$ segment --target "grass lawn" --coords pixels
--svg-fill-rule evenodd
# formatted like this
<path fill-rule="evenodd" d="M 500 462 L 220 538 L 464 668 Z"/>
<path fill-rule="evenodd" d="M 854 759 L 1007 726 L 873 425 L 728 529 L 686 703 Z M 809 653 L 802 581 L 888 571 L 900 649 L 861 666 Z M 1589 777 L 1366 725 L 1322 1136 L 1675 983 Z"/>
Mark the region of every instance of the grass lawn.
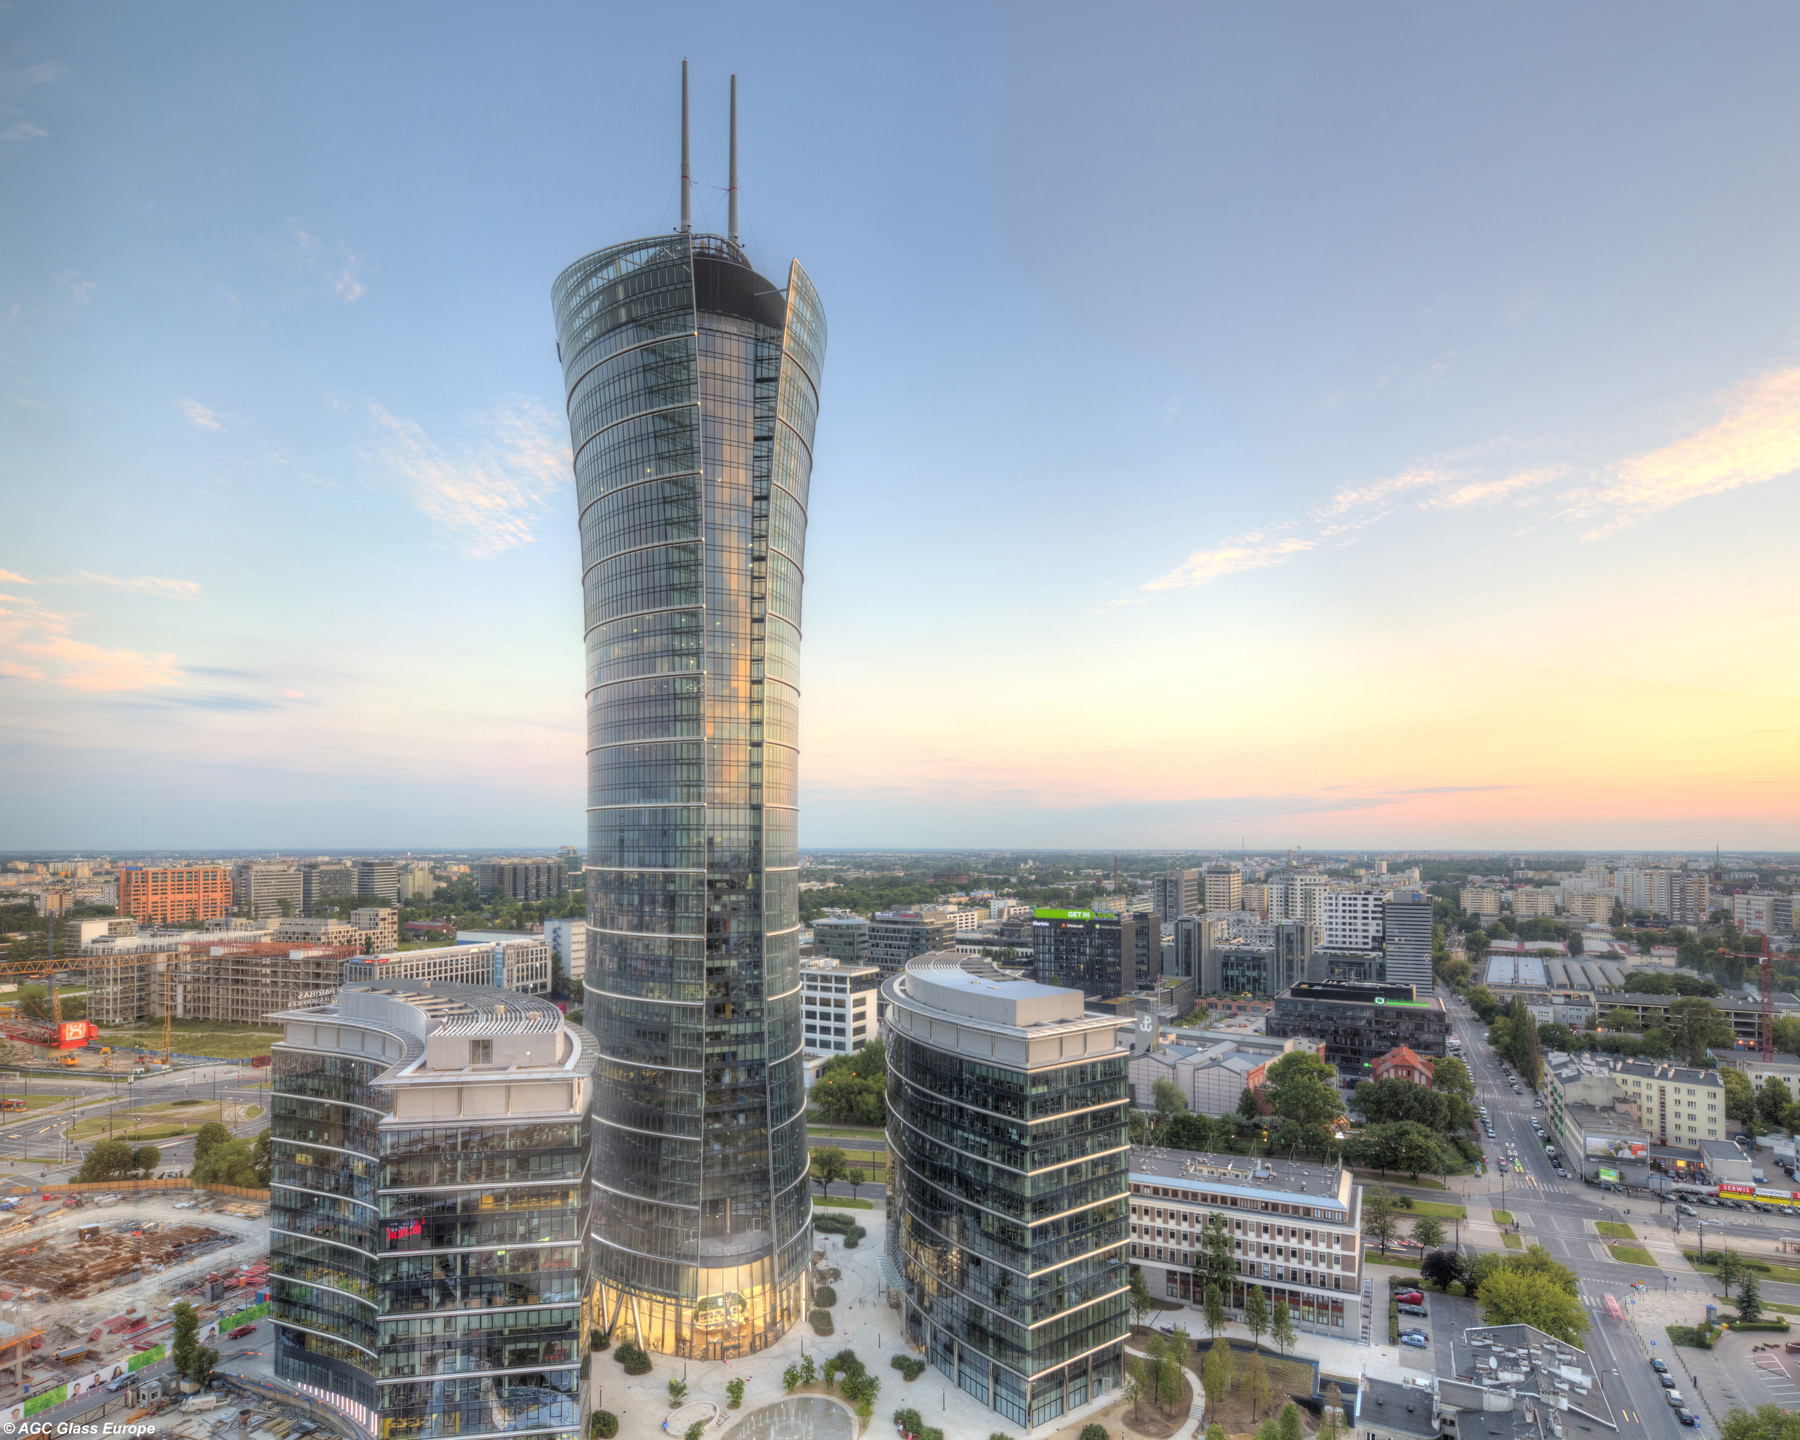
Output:
<path fill-rule="evenodd" d="M 248 1105 L 244 1111 L 244 1118 L 249 1119 L 253 1119 L 259 1116 L 263 1113 L 263 1108 L 259 1105 Z"/>
<path fill-rule="evenodd" d="M 808 1130 L 809 1136 L 820 1136 L 832 1138 L 872 1138 L 885 1139 L 885 1129 L 878 1127 L 831 1126 L 820 1124 L 812 1124 L 809 1119 Z"/>
<path fill-rule="evenodd" d="M 1507 1249 L 1521 1250 L 1525 1247 L 1521 1236 L 1510 1232 L 1503 1235 L 1503 1241 Z"/>
<path fill-rule="evenodd" d="M 1611 1246 L 1611 1256 L 1621 1262 L 1654 1267 L 1656 1263 L 1648 1251 L 1639 1246 L 1617 1243 Z"/>
<path fill-rule="evenodd" d="M 1412 1206 L 1403 1213 L 1416 1217 L 1427 1216 L 1447 1220 L 1461 1220 L 1467 1218 L 1466 1206 L 1438 1202 L 1414 1200 Z"/>
<path fill-rule="evenodd" d="M 829 1197 L 827 1198 L 815 1198 L 814 1205 L 818 1207 L 862 1209 L 873 1209 L 873 1202 L 866 1200 L 843 1197 Z"/>
<path fill-rule="evenodd" d="M 1699 1347 L 1698 1333 L 1695 1327 L 1687 1326 L 1671 1325 L 1665 1327 L 1665 1332 L 1673 1345 L 1706 1348 L 1711 1347 Z"/>
<path fill-rule="evenodd" d="M 1740 1256 L 1744 1264 L 1761 1276 L 1771 1280 L 1787 1283 L 1800 1283 L 1800 1267 L 1773 1264 L 1757 1259 Z M 1699 1259 L 1697 1251 L 1684 1250 L 1683 1254 L 1696 1269 L 1709 1270 L 1717 1261 L 1717 1252 L 1708 1252 L 1704 1262 Z"/>
<path fill-rule="evenodd" d="M 1427 1177 L 1412 1177 L 1400 1173 L 1390 1172 L 1386 1174 L 1373 1170 L 1353 1168 L 1352 1173 L 1363 1180 L 1380 1184 L 1405 1184 L 1419 1188 L 1442 1190 L 1447 1188 L 1443 1181 Z M 1267 1147 L 1254 1147 L 1260 1154 Z"/>
<path fill-rule="evenodd" d="M 1378 1250 L 1366 1250 L 1365 1255 L 1365 1262 L 1369 1264 L 1379 1264 L 1418 1271 L 1421 1261 L 1416 1258 L 1411 1258 L 1392 1252 L 1383 1260 Z"/>
<path fill-rule="evenodd" d="M 279 1027 L 247 1027 L 229 1022 L 190 1020 L 174 1020 L 172 1024 L 172 1047 L 179 1052 L 223 1059 L 243 1059 L 270 1053 L 270 1046 L 282 1033 Z M 103 1028 L 100 1043 L 112 1046 L 117 1051 L 122 1047 L 161 1052 L 162 1030 L 160 1025 L 118 1028 Z M 115 1053 L 115 1063 L 121 1058 Z"/>
<path fill-rule="evenodd" d="M 1492 1217 L 1497 1224 L 1510 1225 L 1514 1223 L 1514 1217 L 1510 1211 L 1495 1208 L 1492 1212 Z"/>
<path fill-rule="evenodd" d="M 1596 1224 L 1597 1232 L 1603 1237 L 1619 1240 L 1633 1240 L 1638 1239 L 1630 1226 L 1621 1222 L 1601 1221 Z"/>
<path fill-rule="evenodd" d="M 174 1103 L 143 1105 L 77 1121 L 70 1128 L 70 1136 L 78 1141 L 107 1137 L 109 1133 L 115 1138 L 159 1139 L 196 1132 L 203 1124 L 222 1119 L 220 1106 Z M 154 1128 L 158 1133 L 151 1135 L 145 1127 Z"/>
<path fill-rule="evenodd" d="M 1771 1311 L 1791 1315 L 1800 1315 L 1800 1306 L 1764 1302 L 1763 1309 Z"/>
<path fill-rule="evenodd" d="M 26 1111 L 36 1110 L 48 1106 L 60 1103 L 70 1097 L 58 1095 L 27 1095 L 9 1098 L 16 1099 L 23 1099 Z"/>

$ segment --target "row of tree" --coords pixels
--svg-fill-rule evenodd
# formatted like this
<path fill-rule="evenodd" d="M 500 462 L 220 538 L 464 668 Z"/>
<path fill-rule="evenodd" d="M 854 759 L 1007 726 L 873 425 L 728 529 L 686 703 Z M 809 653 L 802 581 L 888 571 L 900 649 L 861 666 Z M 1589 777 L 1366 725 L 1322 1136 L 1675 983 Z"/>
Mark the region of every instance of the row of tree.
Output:
<path fill-rule="evenodd" d="M 224 1125 L 210 1121 L 196 1132 L 191 1179 L 200 1184 L 223 1184 L 249 1188 L 267 1188 L 271 1177 L 270 1130 L 266 1128 L 253 1141 L 234 1138 Z M 134 1147 L 123 1138 L 98 1141 L 86 1154 L 76 1178 L 81 1184 L 150 1177 L 160 1163 L 160 1151 L 153 1144 Z"/>
<path fill-rule="evenodd" d="M 826 1123 L 843 1125 L 881 1126 L 886 1124 L 885 1088 L 886 1084 L 885 1042 L 875 1039 L 858 1050 L 831 1058 L 822 1067 L 808 1099 Z"/>

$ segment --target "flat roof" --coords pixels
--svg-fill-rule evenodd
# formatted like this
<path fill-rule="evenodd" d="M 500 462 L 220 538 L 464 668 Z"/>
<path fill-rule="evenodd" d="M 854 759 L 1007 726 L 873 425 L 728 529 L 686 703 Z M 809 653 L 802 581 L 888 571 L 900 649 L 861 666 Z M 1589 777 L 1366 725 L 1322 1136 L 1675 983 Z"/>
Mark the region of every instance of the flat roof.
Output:
<path fill-rule="evenodd" d="M 1339 1167 L 1307 1162 L 1150 1147 L 1132 1147 L 1129 1157 L 1129 1179 L 1140 1184 L 1175 1184 L 1187 1189 L 1225 1189 L 1234 1193 L 1263 1195 L 1282 1194 L 1346 1209 L 1346 1201 L 1339 1198 L 1344 1171 Z"/>

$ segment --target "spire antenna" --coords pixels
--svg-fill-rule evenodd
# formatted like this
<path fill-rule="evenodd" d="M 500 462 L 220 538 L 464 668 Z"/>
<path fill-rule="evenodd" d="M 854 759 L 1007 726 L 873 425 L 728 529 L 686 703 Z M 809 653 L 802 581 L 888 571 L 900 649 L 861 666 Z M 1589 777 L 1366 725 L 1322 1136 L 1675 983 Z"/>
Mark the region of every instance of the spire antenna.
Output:
<path fill-rule="evenodd" d="M 730 87 L 730 124 L 728 238 L 735 246 L 738 238 L 737 125 L 736 106 L 737 91 L 736 76 L 733 72 Z"/>
<path fill-rule="evenodd" d="M 691 229 L 691 197 L 689 141 L 688 64 L 685 58 L 682 63 L 681 116 L 681 195 L 680 199 L 681 231 L 687 234 Z"/>

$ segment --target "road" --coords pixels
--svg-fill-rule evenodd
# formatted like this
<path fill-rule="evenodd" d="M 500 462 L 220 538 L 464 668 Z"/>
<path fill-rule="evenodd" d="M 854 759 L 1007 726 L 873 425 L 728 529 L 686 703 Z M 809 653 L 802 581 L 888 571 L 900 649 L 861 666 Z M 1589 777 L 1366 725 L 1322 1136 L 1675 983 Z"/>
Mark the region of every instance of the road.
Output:
<path fill-rule="evenodd" d="M 1691 1230 L 1675 1233 L 1675 1206 L 1652 1199 L 1605 1193 L 1574 1178 L 1557 1178 L 1530 1123 L 1545 1117 L 1528 1086 L 1515 1096 L 1498 1060 L 1485 1048 L 1485 1027 L 1457 996 L 1445 996 L 1452 1025 L 1475 1083 L 1478 1105 L 1487 1105 L 1497 1136 L 1485 1142 L 1493 1174 L 1482 1180 L 1452 1182 L 1467 1195 L 1513 1214 L 1527 1242 L 1539 1244 L 1576 1273 L 1592 1325 L 1585 1342 L 1607 1396 L 1625 1427 L 1664 1440 L 1689 1434 L 1677 1421 L 1648 1363 L 1652 1353 L 1670 1361 L 1685 1399 L 1700 1417 L 1703 1435 L 1717 1433 L 1678 1351 L 1670 1345 L 1660 1323 L 1637 1323 L 1634 1301 L 1652 1291 L 1693 1302 L 1684 1307 L 1698 1320 L 1713 1292 L 1707 1279 L 1686 1267 L 1672 1272 L 1615 1261 L 1592 1227 L 1599 1220 L 1623 1221 L 1640 1237 L 1653 1236 L 1675 1246 L 1691 1240 Z M 1778 1235 L 1800 1237 L 1797 1219 L 1701 1209 L 1702 1218 L 1723 1220 L 1720 1233 L 1708 1225 L 1709 1242 L 1718 1233 L 1753 1237 L 1764 1243 Z M 1765 1303 L 1800 1304 L 1800 1286 L 1765 1282 L 1762 1288 Z M 1525 1169 L 1500 1176 L 1497 1162 L 1510 1141 Z M 1605 1304 L 1609 1294 L 1626 1310 L 1626 1320 L 1612 1320 Z"/>
<path fill-rule="evenodd" d="M 71 1102 L 89 1101 L 97 1103 L 69 1104 L 7 1115 L 0 1125 L 0 1154 L 22 1158 L 9 1167 L 18 1180 L 69 1180 L 79 1167 L 81 1156 L 99 1136 L 70 1141 L 66 1131 L 74 1123 L 108 1115 L 134 1106 L 188 1099 L 261 1106 L 263 1113 L 232 1126 L 239 1136 L 253 1136 L 266 1126 L 269 1101 L 268 1072 L 235 1061 L 153 1070 L 126 1084 L 80 1076 L 0 1075 L 0 1094 L 34 1096 L 57 1095 Z M 191 1168 L 193 1136 L 154 1141 L 161 1154 L 160 1169 L 185 1171 Z M 0 1167 L 0 1183 L 9 1171 Z"/>

